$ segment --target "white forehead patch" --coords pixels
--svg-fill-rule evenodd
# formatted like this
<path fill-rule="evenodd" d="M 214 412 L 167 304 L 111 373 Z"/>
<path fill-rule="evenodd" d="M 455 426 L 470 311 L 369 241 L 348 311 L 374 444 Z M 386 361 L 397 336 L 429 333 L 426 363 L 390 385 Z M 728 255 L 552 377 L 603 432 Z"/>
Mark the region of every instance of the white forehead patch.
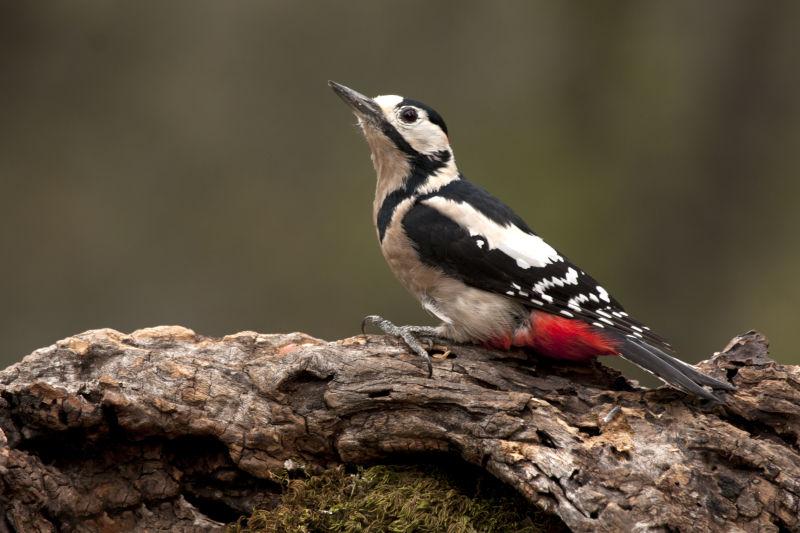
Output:
<path fill-rule="evenodd" d="M 399 103 L 403 101 L 403 97 L 398 95 L 380 95 L 374 98 L 374 100 L 382 109 L 384 112 L 384 114 L 388 116 Z"/>

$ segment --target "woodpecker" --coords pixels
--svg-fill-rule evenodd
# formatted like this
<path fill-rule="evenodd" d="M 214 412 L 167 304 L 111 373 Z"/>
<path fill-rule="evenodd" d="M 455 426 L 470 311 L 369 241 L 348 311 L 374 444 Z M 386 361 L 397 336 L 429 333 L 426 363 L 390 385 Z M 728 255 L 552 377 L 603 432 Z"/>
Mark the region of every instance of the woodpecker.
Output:
<path fill-rule="evenodd" d="M 709 400 L 720 401 L 716 395 L 705 388 L 733 390 L 733 386 L 704 374 L 674 356 L 670 344 L 626 312 L 620 303 L 597 281 L 534 233 L 516 213 L 481 187 L 465 179 L 456 166 L 446 124 L 439 113 L 421 102 L 395 95 L 384 95 L 370 98 L 331 80 L 329 86 L 353 111 L 370 149 L 377 182 L 372 214 L 383 256 L 396 277 L 420 302 L 423 307 L 442 322 L 439 326 L 398 326 L 375 314 L 364 319 L 387 333 L 399 337 L 427 363 L 429 377 L 432 372 L 430 357 L 418 338 L 443 339 L 457 343 L 473 343 L 496 349 L 524 348 L 548 358 L 584 363 L 602 355 L 619 355 L 680 390 Z"/>

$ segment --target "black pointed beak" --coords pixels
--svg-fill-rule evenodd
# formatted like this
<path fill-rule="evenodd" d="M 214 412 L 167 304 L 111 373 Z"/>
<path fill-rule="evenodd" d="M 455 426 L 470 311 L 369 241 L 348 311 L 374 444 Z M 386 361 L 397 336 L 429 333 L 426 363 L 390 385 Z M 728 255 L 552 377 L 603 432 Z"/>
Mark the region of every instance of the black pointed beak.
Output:
<path fill-rule="evenodd" d="M 333 90 L 359 117 L 369 121 L 378 126 L 384 119 L 382 110 L 374 100 L 354 90 L 333 81 L 328 81 L 329 85 Z"/>

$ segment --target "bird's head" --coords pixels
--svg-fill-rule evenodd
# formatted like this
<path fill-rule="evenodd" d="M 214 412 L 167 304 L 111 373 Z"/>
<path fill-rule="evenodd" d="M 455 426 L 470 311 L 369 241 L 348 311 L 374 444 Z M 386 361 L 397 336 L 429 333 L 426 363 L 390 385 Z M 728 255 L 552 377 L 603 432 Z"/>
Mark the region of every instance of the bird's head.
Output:
<path fill-rule="evenodd" d="M 380 174 L 386 167 L 394 167 L 393 163 L 405 161 L 413 165 L 428 162 L 435 164 L 452 164 L 453 155 L 450 145 L 446 126 L 441 116 L 434 110 L 421 102 L 394 95 L 384 95 L 371 98 L 338 83 L 329 80 L 329 85 L 334 91 L 353 111 L 371 149 L 373 162 Z"/>

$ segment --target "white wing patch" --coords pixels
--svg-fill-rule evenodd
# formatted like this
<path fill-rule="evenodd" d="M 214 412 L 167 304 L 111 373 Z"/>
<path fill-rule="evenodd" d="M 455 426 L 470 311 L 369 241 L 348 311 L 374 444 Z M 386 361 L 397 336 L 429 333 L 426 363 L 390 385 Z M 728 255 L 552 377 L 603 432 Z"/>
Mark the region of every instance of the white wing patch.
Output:
<path fill-rule="evenodd" d="M 520 268 L 543 267 L 563 259 L 554 249 L 538 236 L 525 232 L 518 227 L 510 223 L 504 226 L 492 220 L 468 204 L 454 201 L 442 197 L 436 196 L 422 201 L 427 204 L 467 230 L 471 236 L 480 235 L 485 238 L 488 249 L 498 249 L 513 259 Z M 577 271 L 574 275 L 577 282 Z"/>

